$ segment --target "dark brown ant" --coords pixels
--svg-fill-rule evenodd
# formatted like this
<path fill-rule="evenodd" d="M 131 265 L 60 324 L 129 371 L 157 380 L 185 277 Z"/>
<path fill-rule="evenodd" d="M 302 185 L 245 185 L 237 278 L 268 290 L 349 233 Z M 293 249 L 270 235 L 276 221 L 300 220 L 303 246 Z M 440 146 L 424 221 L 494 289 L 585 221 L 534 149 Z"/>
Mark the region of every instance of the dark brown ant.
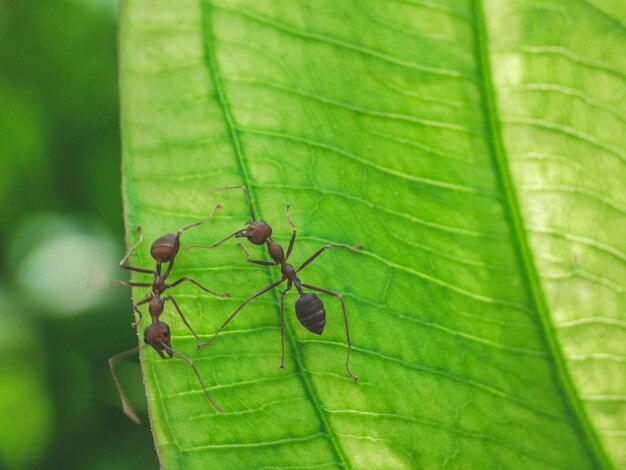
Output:
<path fill-rule="evenodd" d="M 156 239 L 151 246 L 150 253 L 156 262 L 156 270 L 151 270 L 130 266 L 127 262 L 134 251 L 143 240 L 141 227 L 136 227 L 139 239 L 119 263 L 120 268 L 128 271 L 145 274 L 150 274 L 154 276 L 153 283 L 116 281 L 110 282 L 108 286 L 151 287 L 151 291 L 142 300 L 132 305 L 139 318 L 132 326 L 137 326 L 143 316 L 138 307 L 147 303 L 152 322 L 144 331 L 144 343 L 149 345 L 164 359 L 169 359 L 176 355 L 187 363 L 193 370 L 208 401 L 218 412 L 222 411 L 210 396 L 193 362 L 188 358 L 171 347 L 171 335 L 169 325 L 160 319 L 166 301 L 171 301 L 186 326 L 197 340 L 202 341 L 195 333 L 182 312 L 173 296 L 162 297 L 163 292 L 184 282 L 190 282 L 206 292 L 221 297 L 230 297 L 228 293 L 222 294 L 216 293 L 208 289 L 189 277 L 183 277 L 170 284 L 166 282 L 172 270 L 180 245 L 180 238 L 183 232 L 200 225 L 210 219 L 221 206 L 217 205 L 209 217 L 181 229 L 175 234 L 166 234 Z M 116 387 L 121 398 L 124 413 L 134 422 L 139 423 L 139 418 L 127 397 L 114 371 L 117 364 L 136 352 L 138 347 L 109 358 L 109 363 Z M 162 263 L 169 263 L 166 271 L 162 273 Z"/>
<path fill-rule="evenodd" d="M 330 295 L 335 297 L 340 301 L 343 314 L 348 349 L 346 363 L 346 370 L 349 376 L 356 382 L 359 378 L 350 372 L 349 363 L 351 344 L 345 305 L 342 295 L 338 293 L 311 285 L 301 283 L 297 274 L 327 249 L 334 248 L 343 248 L 353 250 L 363 249 L 361 244 L 352 247 L 338 244 L 328 244 L 321 248 L 305 261 L 296 269 L 287 261 L 293 249 L 297 233 L 297 230 L 291 218 L 289 205 L 286 206 L 288 221 L 293 230 L 286 254 L 281 246 L 271 238 L 273 228 L 266 222 L 256 220 L 247 189 L 243 185 L 216 189 L 211 191 L 238 189 L 243 190 L 247 200 L 248 207 L 252 220 L 246 223 L 246 228 L 235 232 L 224 239 L 211 245 L 192 245 L 187 248 L 215 248 L 231 238 L 245 238 L 253 244 L 258 245 L 266 244 L 270 257 L 275 261 L 268 261 L 251 259 L 248 251 L 242 243 L 238 244 L 244 251 L 247 262 L 265 266 L 281 266 L 281 279 L 269 285 L 245 300 L 227 319 L 208 342 L 198 345 L 198 348 L 206 347 L 214 341 L 219 333 L 239 312 L 246 305 L 252 300 L 273 289 L 288 280 L 286 289 L 280 295 L 281 338 L 282 348 L 280 368 L 284 368 L 284 357 L 285 353 L 284 340 L 285 323 L 284 318 L 284 298 L 294 285 L 300 295 L 295 304 L 296 314 L 299 321 L 307 330 L 318 335 L 322 335 L 326 321 L 326 314 L 323 303 L 315 293 L 303 293 L 304 288 Z"/>

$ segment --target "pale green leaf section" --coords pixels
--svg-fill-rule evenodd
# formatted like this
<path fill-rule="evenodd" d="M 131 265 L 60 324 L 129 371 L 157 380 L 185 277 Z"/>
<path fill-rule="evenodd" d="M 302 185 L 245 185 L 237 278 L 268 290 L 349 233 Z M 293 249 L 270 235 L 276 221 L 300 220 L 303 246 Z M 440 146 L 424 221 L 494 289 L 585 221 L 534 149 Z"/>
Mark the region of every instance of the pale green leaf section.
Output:
<path fill-rule="evenodd" d="M 487 2 L 490 34 L 499 41 L 491 44 L 491 54 L 505 144 L 522 207 L 523 217 L 554 325 L 576 389 L 595 428 L 617 467 L 626 467 L 626 27 L 626 3 L 622 1 L 515 1 L 504 3 L 495 0 Z"/>
<path fill-rule="evenodd" d="M 217 414 L 205 400 L 190 369 L 181 360 L 163 361 L 149 348 L 142 353 L 153 433 L 165 469 L 248 468 L 594 468 L 622 462 L 624 371 L 624 309 L 624 183 L 623 58 L 616 52 L 624 42 L 622 7 L 578 2 L 540 4 L 564 15 L 533 14 L 532 4 L 448 0 L 259 1 L 249 0 L 125 0 L 121 21 L 121 79 L 126 214 L 131 243 L 136 225 L 142 224 L 146 240 L 132 262 L 148 268 L 150 240 L 206 216 L 218 201 L 225 207 L 212 221 L 183 235 L 183 244 L 211 243 L 242 227 L 248 218 L 242 194 L 209 194 L 203 189 L 243 183 L 250 188 L 256 211 L 273 225 L 275 239 L 285 245 L 291 233 L 283 209 L 289 201 L 299 233 L 292 261 L 297 266 L 324 243 L 365 244 L 364 252 L 328 251 L 301 274 L 304 281 L 345 295 L 353 344 L 352 369 L 362 380 L 356 385 L 345 375 L 345 335 L 338 300 L 324 297 L 329 320 L 322 338 L 307 333 L 294 318 L 295 293 L 287 296 L 287 369 L 280 370 L 279 290 L 252 302 L 209 349 L 197 352 L 194 339 L 169 304 L 163 318 L 172 326 L 174 347 L 193 359 L 225 413 Z M 186 284 L 172 291 L 194 328 L 207 339 L 243 299 L 279 277 L 278 269 L 248 265 L 233 241 L 216 250 L 181 251 L 172 277 L 189 275 L 213 290 L 233 292 L 233 298 L 222 301 Z M 575 44 L 564 45 L 551 31 L 561 17 Z M 263 247 L 250 247 L 255 258 L 266 257 Z"/>

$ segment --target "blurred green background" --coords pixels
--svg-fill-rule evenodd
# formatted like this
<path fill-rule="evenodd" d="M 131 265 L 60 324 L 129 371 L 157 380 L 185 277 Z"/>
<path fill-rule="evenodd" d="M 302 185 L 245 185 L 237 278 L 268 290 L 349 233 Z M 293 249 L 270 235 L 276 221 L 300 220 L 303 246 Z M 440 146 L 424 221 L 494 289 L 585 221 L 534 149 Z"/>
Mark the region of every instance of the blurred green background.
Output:
<path fill-rule="evenodd" d="M 107 358 L 136 345 L 136 333 L 131 327 L 130 290 L 87 290 L 87 275 L 93 267 L 122 279 L 116 264 L 124 253 L 120 171 L 119 119 L 116 52 L 117 2 L 101 0 L 57 0 L 50 2 L 26 0 L 0 0 L 0 246 L 0 469 L 43 468 L 158 468 L 146 416 L 141 427 L 124 418 L 108 369 Z M 138 410 L 146 410 L 137 359 L 121 364 L 119 374 Z"/>

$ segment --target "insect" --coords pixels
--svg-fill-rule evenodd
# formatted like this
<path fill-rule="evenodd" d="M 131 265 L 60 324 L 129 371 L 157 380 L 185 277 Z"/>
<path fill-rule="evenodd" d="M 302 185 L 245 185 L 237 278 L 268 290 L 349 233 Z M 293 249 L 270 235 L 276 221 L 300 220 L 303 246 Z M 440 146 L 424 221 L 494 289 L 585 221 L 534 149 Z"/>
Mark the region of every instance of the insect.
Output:
<path fill-rule="evenodd" d="M 359 378 L 350 371 L 349 364 L 351 345 L 348 323 L 344 299 L 341 294 L 311 285 L 302 283 L 298 275 L 301 271 L 325 251 L 332 248 L 342 248 L 352 250 L 359 250 L 363 248 L 361 244 L 352 247 L 339 244 L 328 244 L 318 250 L 296 269 L 287 261 L 294 247 L 297 231 L 290 214 L 290 205 L 285 206 L 289 224 L 293 230 L 286 254 L 281 246 L 271 238 L 273 228 L 266 222 L 256 220 L 247 189 L 244 185 L 217 189 L 213 191 L 241 189 L 245 195 L 252 220 L 246 223 L 247 228 L 238 230 L 224 239 L 211 245 L 192 245 L 188 248 L 215 248 L 231 238 L 245 238 L 254 245 L 266 245 L 269 254 L 273 261 L 268 261 L 251 259 L 248 251 L 242 243 L 237 244 L 244 250 L 245 257 L 247 262 L 265 266 L 281 266 L 281 279 L 269 285 L 247 298 L 227 319 L 208 342 L 199 344 L 198 348 L 206 347 L 214 341 L 222 329 L 251 301 L 287 281 L 287 287 L 280 295 L 281 343 L 282 348 L 280 368 L 284 368 L 284 357 L 285 353 L 284 340 L 285 323 L 284 318 L 284 298 L 294 285 L 300 296 L 295 302 L 296 315 L 300 323 L 309 331 L 318 335 L 322 335 L 326 322 L 326 313 L 323 303 L 315 293 L 304 293 L 303 288 L 333 296 L 340 301 L 342 309 L 348 350 L 345 367 L 348 374 L 356 383 Z"/>
<path fill-rule="evenodd" d="M 215 403 L 209 394 L 204 383 L 193 362 L 187 357 L 173 349 L 171 345 L 171 332 L 168 324 L 160 320 L 166 302 L 170 301 L 186 326 L 197 340 L 201 341 L 188 322 L 175 299 L 172 295 L 161 296 L 166 290 L 177 286 L 185 282 L 190 282 L 206 292 L 221 297 L 230 297 L 228 293 L 221 294 L 211 291 L 196 281 L 188 277 L 183 277 L 170 284 L 167 280 L 171 272 L 180 247 L 180 237 L 185 231 L 198 226 L 209 220 L 221 206 L 217 205 L 210 215 L 205 219 L 180 229 L 176 234 L 166 234 L 156 239 L 151 245 L 150 253 L 156 262 L 155 270 L 140 268 L 129 265 L 128 260 L 137 247 L 141 244 L 143 240 L 141 227 L 137 227 L 138 240 L 119 263 L 120 269 L 143 274 L 149 274 L 153 276 L 153 282 L 114 281 L 108 286 L 150 287 L 151 291 L 147 293 L 144 299 L 134 304 L 133 308 L 139 318 L 132 326 L 137 326 L 143 314 L 139 309 L 140 305 L 149 304 L 148 308 L 152 321 L 150 325 L 144 330 L 144 343 L 150 345 L 162 359 L 170 359 L 175 355 L 183 360 L 191 367 L 199 382 L 208 401 L 217 411 L 222 412 L 221 408 Z M 109 358 L 109 364 L 122 404 L 124 413 L 132 420 L 139 423 L 139 418 L 127 397 L 115 373 L 115 366 L 124 359 L 137 352 L 138 347 Z M 168 263 L 167 269 L 162 273 L 162 267 L 164 263 Z"/>

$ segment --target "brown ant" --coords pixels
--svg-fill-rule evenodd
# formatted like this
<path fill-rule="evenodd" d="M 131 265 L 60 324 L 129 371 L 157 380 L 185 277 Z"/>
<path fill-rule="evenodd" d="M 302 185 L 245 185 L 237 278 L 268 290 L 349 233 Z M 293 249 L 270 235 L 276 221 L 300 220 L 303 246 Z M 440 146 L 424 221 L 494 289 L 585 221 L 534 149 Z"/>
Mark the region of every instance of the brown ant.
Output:
<path fill-rule="evenodd" d="M 171 347 L 171 335 L 169 325 L 160 319 L 166 301 L 171 301 L 186 326 L 197 340 L 202 341 L 192 329 L 173 296 L 160 297 L 167 289 L 175 287 L 184 282 L 190 282 L 206 292 L 221 297 L 230 297 L 228 293 L 222 294 L 216 293 L 208 289 L 189 277 L 183 277 L 170 284 L 166 282 L 173 268 L 176 256 L 180 247 L 180 237 L 185 231 L 198 226 L 210 219 L 221 206 L 217 205 L 209 217 L 181 229 L 175 234 L 166 234 L 156 239 L 151 246 L 150 253 L 156 262 L 156 270 L 151 270 L 130 266 L 127 262 L 134 251 L 143 241 L 141 227 L 136 227 L 139 239 L 118 264 L 120 268 L 128 271 L 145 274 L 150 274 L 154 276 L 152 283 L 144 282 L 138 282 L 112 281 L 108 286 L 151 287 L 151 291 L 142 300 L 132 305 L 139 318 L 132 326 L 137 326 L 142 317 L 142 313 L 138 307 L 147 303 L 152 322 L 144 331 L 144 343 L 150 345 L 164 359 L 170 359 L 175 355 L 184 360 L 193 370 L 207 399 L 218 412 L 222 411 L 210 396 L 193 362 L 188 358 Z M 136 352 L 138 347 L 109 358 L 109 363 L 112 375 L 122 403 L 124 413 L 134 422 L 139 423 L 139 419 L 136 412 L 130 403 L 114 371 L 117 364 Z M 166 271 L 162 273 L 162 263 L 169 263 Z"/>
<path fill-rule="evenodd" d="M 271 226 L 264 221 L 256 221 L 246 186 L 235 186 L 211 190 L 216 191 L 235 189 L 242 189 L 246 197 L 249 211 L 252 220 L 246 223 L 246 228 L 235 232 L 224 239 L 211 245 L 192 245 L 187 248 L 215 248 L 231 238 L 245 238 L 253 244 L 258 245 L 266 244 L 269 254 L 273 261 L 268 261 L 251 259 L 248 251 L 242 243 L 238 244 L 244 251 L 247 262 L 265 266 L 281 266 L 281 279 L 267 286 L 245 300 L 227 319 L 208 342 L 198 345 L 198 348 L 206 347 L 214 341 L 219 333 L 239 312 L 246 305 L 251 301 L 287 281 L 287 286 L 280 296 L 281 338 L 282 348 L 280 368 L 284 368 L 284 357 L 285 353 L 284 340 L 285 323 L 284 318 L 284 298 L 294 285 L 300 295 L 295 304 L 296 314 L 299 321 L 307 330 L 318 335 L 322 335 L 326 321 L 326 314 L 323 303 L 315 293 L 303 293 L 304 288 L 330 295 L 335 297 L 340 301 L 342 309 L 348 349 L 346 363 L 346 370 L 349 376 L 356 382 L 359 378 L 350 372 L 349 363 L 351 345 L 345 304 L 341 294 L 311 285 L 301 283 L 297 274 L 327 249 L 334 248 L 343 248 L 353 250 L 363 249 L 361 244 L 352 247 L 338 244 L 328 244 L 321 248 L 305 261 L 296 269 L 287 261 L 294 247 L 297 231 L 290 214 L 290 205 L 286 206 L 288 221 L 293 230 L 286 254 L 281 246 L 271 238 L 272 232 Z"/>

